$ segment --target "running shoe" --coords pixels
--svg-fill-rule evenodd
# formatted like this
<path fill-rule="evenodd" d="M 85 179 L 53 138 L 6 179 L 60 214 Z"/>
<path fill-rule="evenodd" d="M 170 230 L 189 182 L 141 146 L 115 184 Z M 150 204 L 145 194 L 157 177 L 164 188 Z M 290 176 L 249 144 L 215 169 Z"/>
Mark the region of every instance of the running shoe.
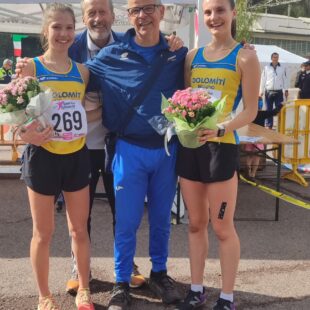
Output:
<path fill-rule="evenodd" d="M 129 284 L 126 282 L 117 282 L 114 287 L 111 294 L 111 298 L 109 303 L 108 310 L 127 310 L 129 307 L 131 303 L 131 298 L 129 290 Z"/>
<path fill-rule="evenodd" d="M 40 299 L 37 310 L 60 310 L 60 309 L 56 304 L 52 296 L 52 295 L 48 296 L 47 296 Z"/>
<path fill-rule="evenodd" d="M 172 278 L 168 276 L 166 271 L 154 272 L 152 270 L 150 275 L 149 282 L 149 286 L 152 291 L 159 297 L 162 299 L 163 303 L 169 304 L 174 303 L 180 302 L 183 298 L 176 285 L 176 283 Z"/>
<path fill-rule="evenodd" d="M 67 281 L 66 286 L 66 292 L 74 296 L 77 294 L 79 287 L 79 281 L 77 269 L 76 263 L 75 259 L 72 260 L 73 264 L 72 267 L 72 271 L 71 278 Z M 92 280 L 92 274 L 90 270 L 89 278 L 89 282 L 93 281 Z"/>
<path fill-rule="evenodd" d="M 89 288 L 78 289 L 77 295 L 75 301 L 76 305 L 78 310 L 95 310 L 94 306 L 91 300 L 91 297 Z"/>
<path fill-rule="evenodd" d="M 138 267 L 136 264 L 133 264 L 133 270 L 131 275 L 131 279 L 129 284 L 130 288 L 138 288 L 142 286 L 146 283 L 146 281 L 143 275 L 139 272 Z"/>
<path fill-rule="evenodd" d="M 219 298 L 213 308 L 213 310 L 236 310 L 236 309 L 233 302 L 231 302 L 227 300 L 225 300 L 221 298 Z"/>
<path fill-rule="evenodd" d="M 203 292 L 195 292 L 191 290 L 188 293 L 184 301 L 178 305 L 177 310 L 188 310 L 197 309 L 205 305 L 207 298 L 206 292 L 205 288 L 203 288 Z"/>

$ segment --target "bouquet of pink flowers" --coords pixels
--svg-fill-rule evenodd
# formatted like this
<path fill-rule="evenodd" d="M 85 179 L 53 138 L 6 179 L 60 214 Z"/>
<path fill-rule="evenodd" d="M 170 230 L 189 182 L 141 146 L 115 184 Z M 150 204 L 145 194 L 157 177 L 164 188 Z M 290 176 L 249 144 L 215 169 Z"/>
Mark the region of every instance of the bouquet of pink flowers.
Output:
<path fill-rule="evenodd" d="M 211 96 L 207 90 L 202 88 L 190 88 L 190 87 L 184 90 L 177 90 L 171 98 L 167 99 L 163 96 L 162 101 L 162 111 L 166 118 L 172 123 L 181 144 L 186 147 L 191 148 L 197 148 L 203 144 L 198 141 L 197 132 L 198 130 L 207 128 L 212 129 L 216 129 L 216 125 L 219 117 L 222 113 L 226 102 L 226 97 L 219 100 L 212 101 Z"/>
<path fill-rule="evenodd" d="M 41 88 L 38 81 L 33 77 L 26 77 L 14 80 L 9 84 L 0 90 L 0 124 L 17 125 L 25 124 L 32 121 L 33 119 L 37 118 L 45 128 L 46 124 L 43 115 L 48 109 L 52 98 L 52 93 L 49 89 L 45 90 Z"/>

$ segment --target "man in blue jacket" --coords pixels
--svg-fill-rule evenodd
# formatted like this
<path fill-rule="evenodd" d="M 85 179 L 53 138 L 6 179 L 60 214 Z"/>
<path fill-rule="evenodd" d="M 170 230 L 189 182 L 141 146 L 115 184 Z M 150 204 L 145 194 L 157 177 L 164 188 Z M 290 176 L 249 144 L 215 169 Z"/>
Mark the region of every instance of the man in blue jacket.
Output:
<path fill-rule="evenodd" d="M 87 29 L 76 36 L 75 41 L 69 50 L 69 56 L 76 61 L 82 63 L 94 58 L 100 49 L 120 39 L 123 34 L 113 32 L 111 28 L 115 18 L 112 1 L 110 0 L 83 0 L 81 4 L 84 24 L 86 25 Z M 102 106 L 99 92 L 87 92 L 85 96 L 85 108 L 87 112 L 88 122 L 88 132 L 86 141 L 90 154 L 91 168 L 90 191 L 90 203 L 88 223 L 88 232 L 90 237 L 91 231 L 91 214 L 96 188 L 100 175 L 101 175 L 110 207 L 113 219 L 113 232 L 115 224 L 115 201 L 113 185 L 113 174 L 105 171 L 105 138 L 108 131 L 102 124 Z M 67 284 L 66 291 L 73 294 L 77 292 L 79 286 L 78 275 L 74 258 L 73 259 L 72 275 Z M 143 276 L 138 272 L 138 267 L 134 264 L 131 280 L 131 287 L 138 287 L 144 284 L 145 280 Z"/>
<path fill-rule="evenodd" d="M 120 310 L 127 309 L 130 303 L 129 285 L 133 259 L 136 247 L 136 233 L 139 227 L 144 211 L 145 196 L 148 202 L 148 215 L 150 228 L 149 237 L 149 254 L 151 258 L 152 266 L 149 283 L 150 288 L 166 303 L 178 302 L 182 297 L 174 282 L 167 274 L 167 267 L 168 247 L 170 232 L 170 221 L 171 207 L 175 196 L 177 179 L 175 168 L 177 145 L 175 140 L 168 144 L 170 156 L 166 154 L 164 146 L 164 137 L 160 134 L 159 121 L 163 117 L 161 113 L 161 94 L 170 98 L 177 89 L 182 89 L 184 85 L 183 76 L 184 61 L 187 51 L 186 47 L 170 53 L 167 43 L 159 29 L 159 24 L 164 14 L 164 7 L 159 0 L 128 0 L 128 13 L 130 21 L 134 28 L 129 30 L 121 40 L 101 50 L 95 58 L 86 64 L 92 72 L 90 86 L 97 84 L 103 95 L 103 121 L 109 130 L 117 132 L 116 152 L 113 162 L 114 185 L 116 198 L 116 219 L 114 251 L 116 282 L 109 305 L 109 310 Z M 154 67 L 159 67 L 158 76 L 146 88 L 145 83 Z M 145 95 L 134 109 L 130 107 L 134 99 L 143 89 L 147 89 Z"/>

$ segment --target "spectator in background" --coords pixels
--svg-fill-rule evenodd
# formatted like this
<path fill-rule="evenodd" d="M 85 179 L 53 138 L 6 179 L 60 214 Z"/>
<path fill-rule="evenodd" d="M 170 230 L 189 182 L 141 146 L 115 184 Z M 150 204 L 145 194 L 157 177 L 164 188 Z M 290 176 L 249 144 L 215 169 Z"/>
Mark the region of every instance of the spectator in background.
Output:
<path fill-rule="evenodd" d="M 305 62 L 300 65 L 300 69 L 297 73 L 295 81 L 295 85 L 293 85 L 297 88 L 300 88 L 300 83 L 304 78 L 306 74 L 306 62 Z"/>
<path fill-rule="evenodd" d="M 301 91 L 300 92 L 300 99 L 310 99 L 310 61 L 309 59 L 306 63 L 305 61 L 305 74 L 302 80 L 302 77 L 300 77 L 299 87 Z"/>
<path fill-rule="evenodd" d="M 12 76 L 12 66 L 13 62 L 9 59 L 5 59 L 3 62 L 3 65 L 0 70 L 0 84 L 7 84 L 11 82 Z"/>
<path fill-rule="evenodd" d="M 274 106 L 277 107 L 284 101 L 283 94 L 283 89 L 284 91 L 285 98 L 287 101 L 289 84 L 289 78 L 285 66 L 279 63 L 279 54 L 274 52 L 271 56 L 271 63 L 265 66 L 262 73 L 261 77 L 260 92 L 261 97 L 265 96 L 267 111 L 272 111 Z M 269 117 L 266 121 L 266 127 L 272 129 L 273 125 L 273 117 Z"/>

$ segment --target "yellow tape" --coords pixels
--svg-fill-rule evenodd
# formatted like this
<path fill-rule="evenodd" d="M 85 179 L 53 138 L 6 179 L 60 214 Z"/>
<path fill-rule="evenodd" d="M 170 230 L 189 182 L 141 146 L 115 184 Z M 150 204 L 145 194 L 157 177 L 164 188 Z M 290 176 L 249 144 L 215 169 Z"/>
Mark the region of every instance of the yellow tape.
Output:
<path fill-rule="evenodd" d="M 258 184 L 247 179 L 240 175 L 241 180 L 256 187 L 265 192 L 275 197 L 283 200 L 294 205 L 310 210 L 310 204 L 292 197 L 277 191 L 265 186 Z"/>

